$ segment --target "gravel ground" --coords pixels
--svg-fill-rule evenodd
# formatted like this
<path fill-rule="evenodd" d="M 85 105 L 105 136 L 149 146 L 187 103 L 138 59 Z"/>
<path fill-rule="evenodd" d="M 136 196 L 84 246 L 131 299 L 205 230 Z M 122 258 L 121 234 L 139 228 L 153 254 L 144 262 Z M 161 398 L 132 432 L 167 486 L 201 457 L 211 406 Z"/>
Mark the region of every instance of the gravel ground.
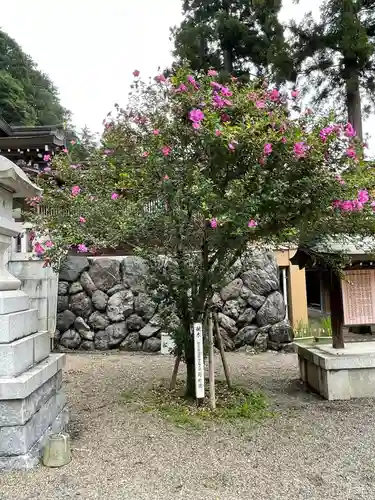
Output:
<path fill-rule="evenodd" d="M 0 476 L 0 500 L 57 500 L 71 498 L 110 500 L 174 500 L 178 499 L 201 500 L 281 500 L 313 499 L 318 500 L 369 500 L 375 498 L 375 400 L 328 403 L 309 393 L 303 392 L 297 380 L 298 374 L 296 356 L 292 354 L 267 353 L 255 356 L 239 353 L 229 353 L 228 359 L 234 381 L 249 387 L 260 388 L 268 394 L 272 405 L 277 411 L 277 417 L 247 427 L 218 423 L 205 430 L 181 429 L 155 415 L 139 412 L 119 400 L 121 393 L 170 376 L 173 360 L 168 357 L 111 353 L 107 354 L 69 354 L 65 375 L 65 384 L 71 410 L 71 432 L 74 457 L 69 465 L 57 470 L 40 467 L 28 473 L 7 473 Z"/>

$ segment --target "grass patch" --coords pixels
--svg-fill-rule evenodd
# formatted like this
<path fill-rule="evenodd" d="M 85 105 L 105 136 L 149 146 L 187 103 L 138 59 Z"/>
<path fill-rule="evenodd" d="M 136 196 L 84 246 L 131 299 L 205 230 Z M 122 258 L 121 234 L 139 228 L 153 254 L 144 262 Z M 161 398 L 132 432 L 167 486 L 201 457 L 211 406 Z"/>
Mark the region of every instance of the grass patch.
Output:
<path fill-rule="evenodd" d="M 302 338 L 317 337 L 317 338 L 324 337 L 332 337 L 332 332 L 331 321 L 330 316 L 326 318 L 321 318 L 318 320 L 311 321 L 310 323 L 306 324 L 302 322 L 298 323 L 294 331 L 294 335 L 296 339 Z"/>
<path fill-rule="evenodd" d="M 160 415 L 179 427 L 201 428 L 206 424 L 223 421 L 256 422 L 272 416 L 267 399 L 261 392 L 253 392 L 241 387 L 234 387 L 230 392 L 225 383 L 220 381 L 216 382 L 216 410 L 211 410 L 207 396 L 199 407 L 195 401 L 184 398 L 184 384 L 180 381 L 177 385 L 175 390 L 170 391 L 166 384 L 154 385 L 150 391 L 137 395 L 133 393 L 123 393 L 120 398 L 126 403 L 132 401 L 137 403 L 143 412 L 150 412 Z"/>

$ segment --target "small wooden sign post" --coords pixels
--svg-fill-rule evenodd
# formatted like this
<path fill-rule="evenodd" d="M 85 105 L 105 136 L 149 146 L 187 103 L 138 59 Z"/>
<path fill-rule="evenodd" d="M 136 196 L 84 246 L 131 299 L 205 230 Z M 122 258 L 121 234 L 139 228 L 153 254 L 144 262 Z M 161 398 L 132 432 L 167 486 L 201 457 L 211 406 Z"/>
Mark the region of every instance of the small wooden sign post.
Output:
<path fill-rule="evenodd" d="M 195 361 L 195 385 L 196 397 L 198 401 L 204 398 L 205 394 L 204 385 L 204 367 L 203 344 L 203 338 L 202 323 L 194 323 L 193 327 L 194 337 Z"/>

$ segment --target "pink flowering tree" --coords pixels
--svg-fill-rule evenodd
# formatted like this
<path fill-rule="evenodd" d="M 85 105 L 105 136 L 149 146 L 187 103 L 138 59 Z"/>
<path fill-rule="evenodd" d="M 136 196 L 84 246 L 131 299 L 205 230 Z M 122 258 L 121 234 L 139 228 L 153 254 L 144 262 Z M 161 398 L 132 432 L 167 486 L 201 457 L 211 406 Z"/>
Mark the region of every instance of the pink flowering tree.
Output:
<path fill-rule="evenodd" d="M 372 170 L 363 160 L 363 151 L 350 124 L 336 122 L 332 117 L 316 120 L 310 111 L 302 113 L 298 119 L 290 119 L 290 109 L 296 106 L 298 91 L 289 96 L 260 84 L 243 84 L 233 79 L 228 83 L 219 82 L 215 71 L 194 76 L 183 68 L 167 80 L 161 75 L 153 83 L 144 84 L 136 71 L 128 108 L 118 108 L 106 118 L 102 148 L 92 154 L 83 167 L 70 165 L 67 157 L 60 156 L 53 165 L 55 174 L 45 181 L 42 204 L 48 209 L 48 216 L 38 216 L 35 220 L 39 229 L 50 234 L 54 246 L 42 249 L 47 259 L 54 262 L 70 249 L 84 253 L 126 244 L 149 261 L 156 296 L 177 315 L 180 325 L 174 332 L 178 349 L 187 366 L 187 395 L 194 394 L 194 352 L 190 326 L 196 321 L 204 321 L 213 295 L 227 275 L 229 269 L 248 248 L 255 245 L 306 244 L 323 235 L 371 234 L 374 227 L 372 188 L 374 184 Z M 63 179 L 63 185 L 59 186 L 55 177 Z"/>

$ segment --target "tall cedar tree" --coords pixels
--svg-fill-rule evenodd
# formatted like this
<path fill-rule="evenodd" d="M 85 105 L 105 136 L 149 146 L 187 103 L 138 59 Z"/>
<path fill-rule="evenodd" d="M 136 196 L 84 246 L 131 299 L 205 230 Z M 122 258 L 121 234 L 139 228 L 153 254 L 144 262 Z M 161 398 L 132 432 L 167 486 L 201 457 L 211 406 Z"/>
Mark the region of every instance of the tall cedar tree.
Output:
<path fill-rule="evenodd" d="M 371 107 L 365 108 L 361 103 L 361 94 L 370 106 L 375 103 L 375 78 L 374 55 L 375 29 L 375 0 L 326 0 L 322 3 L 319 22 L 314 20 L 311 13 L 307 14 L 299 26 L 295 23 L 291 26 L 294 37 L 293 48 L 297 70 L 307 77 L 311 88 L 316 89 L 315 100 L 317 104 L 332 104 L 332 99 L 343 112 L 347 111 L 349 122 L 353 124 L 359 137 L 362 138 L 362 111 Z"/>
<path fill-rule="evenodd" d="M 237 76 L 255 72 L 259 75 L 265 74 L 267 70 L 271 70 L 274 80 L 278 82 L 293 78 L 292 64 L 289 55 L 283 33 L 283 28 L 277 19 L 282 4 L 282 0 L 183 0 L 183 13 L 185 17 L 180 26 L 172 30 L 175 47 L 174 55 L 179 63 L 188 62 L 192 69 L 197 71 L 212 68 L 218 69 Z"/>
<path fill-rule="evenodd" d="M 31 126 L 40 125 L 53 125 L 61 123 L 68 117 L 67 111 L 61 106 L 57 89 L 47 75 L 38 70 L 35 63 L 12 38 L 0 30 L 0 117 L 11 124 Z"/>

